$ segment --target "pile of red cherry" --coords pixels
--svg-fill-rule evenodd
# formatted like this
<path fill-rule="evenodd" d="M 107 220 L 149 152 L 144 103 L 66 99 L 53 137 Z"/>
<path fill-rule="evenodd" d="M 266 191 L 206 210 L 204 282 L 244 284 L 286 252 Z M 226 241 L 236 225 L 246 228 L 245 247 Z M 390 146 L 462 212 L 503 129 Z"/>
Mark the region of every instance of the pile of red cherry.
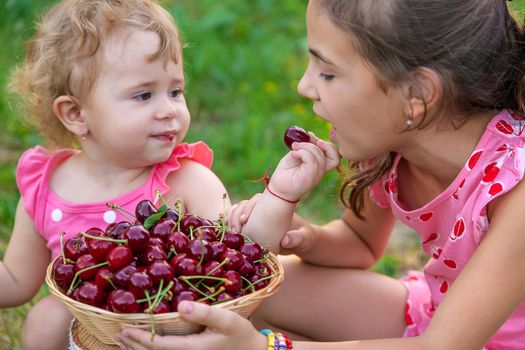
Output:
<path fill-rule="evenodd" d="M 268 257 L 267 251 L 244 235 L 229 230 L 223 218 L 213 221 L 173 208 L 169 208 L 166 203 L 158 208 L 149 200 L 142 200 L 136 206 L 134 219 L 111 224 L 106 229 L 92 228 L 66 241 L 62 246 L 62 255 L 55 260 L 52 267 L 54 280 L 63 293 L 80 302 L 118 313 L 138 313 L 143 312 L 152 314 L 175 312 L 180 301 L 188 300 L 214 304 L 235 299 L 267 286 L 273 276 L 267 261 Z"/>

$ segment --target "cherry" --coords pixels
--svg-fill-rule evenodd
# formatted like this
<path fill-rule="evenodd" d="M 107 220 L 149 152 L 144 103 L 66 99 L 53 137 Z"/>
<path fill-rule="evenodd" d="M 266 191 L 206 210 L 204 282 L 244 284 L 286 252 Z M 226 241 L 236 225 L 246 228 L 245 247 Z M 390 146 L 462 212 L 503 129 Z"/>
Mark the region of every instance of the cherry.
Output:
<path fill-rule="evenodd" d="M 142 225 L 138 224 L 139 225 L 133 225 L 128 228 L 124 234 L 124 239 L 128 240 L 128 245 L 133 252 L 139 252 L 145 250 L 149 241 L 150 235 L 148 230 Z"/>
<path fill-rule="evenodd" d="M 135 213 L 136 218 L 140 223 L 144 223 L 145 220 L 151 215 L 157 213 L 157 209 L 150 200 L 146 199 L 145 199 L 136 204 Z"/>
<path fill-rule="evenodd" d="M 295 142 L 310 142 L 310 136 L 306 130 L 298 126 L 292 126 L 288 128 L 287 128 L 284 134 L 284 142 L 291 151 L 292 148 L 292 144 Z"/>
<path fill-rule="evenodd" d="M 61 257 L 55 260 L 52 268 L 55 281 L 60 288 L 67 290 L 70 286 L 75 274 L 75 264 L 64 263 L 64 261 Z"/>
<path fill-rule="evenodd" d="M 87 244 L 85 240 L 82 236 L 76 236 L 68 239 L 64 245 L 64 254 L 65 258 L 75 261 L 82 255 L 87 254 L 88 250 Z"/>
<path fill-rule="evenodd" d="M 176 223 L 178 222 L 180 215 L 178 211 L 174 209 L 167 209 L 164 215 L 163 214 L 163 218 L 165 218 L 169 220 L 171 220 Z"/>
<path fill-rule="evenodd" d="M 157 237 L 150 237 L 149 243 L 147 244 L 151 245 L 155 245 L 162 249 L 162 250 L 166 251 L 167 249 L 166 244 L 161 238 Z"/>
<path fill-rule="evenodd" d="M 224 289 L 229 292 L 237 292 L 241 289 L 242 285 L 242 281 L 241 276 L 238 271 L 231 270 L 229 270 L 224 273 L 223 277 L 227 279 L 223 285 Z"/>
<path fill-rule="evenodd" d="M 125 239 L 124 234 L 131 225 L 128 221 L 123 221 L 116 223 L 112 224 L 108 227 L 106 231 L 106 235 L 114 239 Z"/>
<path fill-rule="evenodd" d="M 215 241 L 217 240 L 217 236 L 214 229 L 210 227 L 206 227 L 202 228 L 198 228 L 196 232 L 196 237 L 209 241 Z"/>
<path fill-rule="evenodd" d="M 167 256 L 167 254 L 158 246 L 149 244 L 144 252 L 141 253 L 140 260 L 144 265 L 149 265 L 151 264 L 155 261 L 162 260 L 166 260 Z"/>
<path fill-rule="evenodd" d="M 197 260 L 190 258 L 186 257 L 185 254 L 181 254 L 173 258 L 170 262 L 170 264 L 178 275 L 188 276 L 201 275 L 202 273 L 202 265 L 199 264 Z M 177 257 L 184 255 L 183 257 L 179 258 Z"/>
<path fill-rule="evenodd" d="M 117 286 L 117 287 L 122 288 L 128 288 L 130 277 L 130 276 L 136 272 L 137 272 L 137 268 L 131 265 L 128 265 L 115 273 L 113 277 L 113 280 Z"/>
<path fill-rule="evenodd" d="M 113 273 L 109 268 L 105 267 L 101 267 L 97 272 L 95 276 L 95 283 L 100 286 L 103 290 L 109 290 L 113 287 L 112 282 L 113 277 Z"/>
<path fill-rule="evenodd" d="M 93 257 L 89 254 L 85 254 L 85 255 L 80 256 L 77 260 L 75 264 L 75 272 L 79 272 L 81 270 L 89 268 L 92 268 L 92 269 L 83 272 L 79 274 L 80 278 L 85 281 L 94 279 L 95 276 L 97 272 L 97 268 L 93 268 L 92 267 L 97 264 L 97 263 Z"/>
<path fill-rule="evenodd" d="M 116 243 L 110 241 L 104 240 L 89 239 L 87 242 L 88 250 L 89 252 L 97 262 L 105 261 L 106 257 L 111 250 L 116 247 Z"/>
<path fill-rule="evenodd" d="M 173 296 L 174 295 L 182 291 L 189 290 L 189 288 L 188 284 L 187 284 L 176 277 L 175 277 L 172 279 L 173 285 L 170 290 Z"/>
<path fill-rule="evenodd" d="M 108 298 L 108 303 L 113 312 L 120 313 L 136 313 L 140 311 L 140 306 L 137 302 L 134 294 L 126 290 L 120 289 L 116 289 L 110 293 L 110 295 Z"/>
<path fill-rule="evenodd" d="M 231 294 L 225 291 L 218 294 L 216 298 L 217 302 L 224 302 L 229 301 L 234 299 L 234 296 Z"/>
<path fill-rule="evenodd" d="M 252 261 L 256 261 L 262 258 L 263 254 L 263 251 L 261 247 L 258 243 L 254 242 L 244 242 L 239 249 L 239 253 L 240 252 L 251 259 Z"/>
<path fill-rule="evenodd" d="M 185 252 L 190 242 L 189 238 L 181 232 L 177 231 L 170 234 L 166 240 L 166 244 L 169 250 L 177 254 Z"/>
<path fill-rule="evenodd" d="M 208 241 L 200 239 L 193 239 L 189 244 L 186 250 L 188 257 L 192 258 L 200 262 L 200 263 L 205 262 L 210 260 L 212 255 L 212 251 L 210 250 Z"/>
<path fill-rule="evenodd" d="M 226 251 L 227 247 L 224 243 L 217 241 L 212 241 L 209 246 L 210 250 L 211 248 L 212 254 L 211 259 L 216 260 L 220 260 L 220 258 L 225 251 Z"/>
<path fill-rule="evenodd" d="M 94 306 L 99 306 L 103 303 L 104 292 L 102 288 L 93 281 L 84 282 L 77 288 L 78 292 L 76 295 L 77 300 L 86 304 Z"/>
<path fill-rule="evenodd" d="M 87 235 L 95 237 L 105 236 L 104 231 L 99 228 L 95 227 L 93 227 L 89 229 L 84 233 Z M 85 237 L 86 242 L 88 245 L 88 250 L 89 248 L 89 244 L 92 239 L 93 238 L 87 237 Z"/>
<path fill-rule="evenodd" d="M 234 249 L 239 249 L 242 244 L 243 242 L 244 244 L 244 238 L 241 234 L 230 231 L 226 231 L 224 234 L 222 242 L 228 247 Z"/>
<path fill-rule="evenodd" d="M 161 300 L 156 306 L 153 310 L 153 314 L 158 314 L 167 313 L 171 312 L 171 308 L 169 303 L 163 300 Z M 150 311 L 149 308 L 148 308 L 143 311 L 147 313 L 151 312 Z"/>
<path fill-rule="evenodd" d="M 247 278 L 252 284 L 256 290 L 259 290 L 265 287 L 269 284 L 269 279 L 262 279 L 265 278 L 261 276 L 256 274 L 252 274 Z"/>
<path fill-rule="evenodd" d="M 203 226 L 202 223 L 202 219 L 199 217 L 190 213 L 185 213 L 180 223 L 181 230 L 185 233 L 189 234 L 191 231 L 191 229 L 196 230 L 198 227 Z"/>
<path fill-rule="evenodd" d="M 117 246 L 110 251 L 107 256 L 107 261 L 109 262 L 109 266 L 112 271 L 116 271 L 119 270 L 125 266 L 129 265 L 133 261 L 133 256 L 131 248 L 127 246 Z"/>
<path fill-rule="evenodd" d="M 177 311 L 178 304 L 182 301 L 186 300 L 193 301 L 199 300 L 198 299 L 198 297 L 195 291 L 191 290 L 186 290 L 188 291 L 183 291 L 175 295 L 174 296 L 172 300 L 171 307 L 172 311 Z"/>
<path fill-rule="evenodd" d="M 163 280 L 166 286 L 169 282 L 169 281 L 173 279 L 174 275 L 174 269 L 165 261 L 155 261 L 147 268 L 147 272 L 150 277 L 155 285 L 159 285 L 160 281 Z"/>
<path fill-rule="evenodd" d="M 243 260 L 243 264 L 238 268 L 238 272 L 243 276 L 248 275 L 254 272 L 255 270 L 255 266 L 250 257 L 245 256 Z"/>
<path fill-rule="evenodd" d="M 129 279 L 128 286 L 129 291 L 133 293 L 136 297 L 140 299 L 145 297 L 145 293 L 147 290 L 149 294 L 153 286 L 153 282 L 151 278 L 147 273 L 140 272 L 136 272 L 131 274 Z"/>
<path fill-rule="evenodd" d="M 166 240 L 169 235 L 175 230 L 176 224 L 173 220 L 162 218 L 161 218 L 155 225 L 151 230 L 151 236 L 154 237 L 158 237 L 164 239 L 162 240 Z"/>
<path fill-rule="evenodd" d="M 228 260 L 224 265 L 225 269 L 232 270 L 236 270 L 242 266 L 244 257 L 243 256 L 239 251 L 230 248 L 226 248 L 228 249 L 223 253 L 221 257 L 221 262 L 228 258 Z"/>
<path fill-rule="evenodd" d="M 203 275 L 219 278 L 223 278 L 224 270 L 220 263 L 216 261 L 210 261 L 203 266 Z M 217 280 L 211 279 L 204 279 L 204 283 L 210 286 L 213 285 L 217 284 Z"/>

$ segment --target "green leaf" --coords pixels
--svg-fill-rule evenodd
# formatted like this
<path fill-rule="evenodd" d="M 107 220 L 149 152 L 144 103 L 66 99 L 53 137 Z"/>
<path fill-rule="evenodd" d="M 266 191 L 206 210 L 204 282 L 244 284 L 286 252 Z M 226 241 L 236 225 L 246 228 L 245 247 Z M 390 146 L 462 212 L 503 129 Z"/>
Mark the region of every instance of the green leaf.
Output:
<path fill-rule="evenodd" d="M 149 216 L 144 222 L 144 226 L 147 230 L 148 229 L 154 226 L 160 219 L 165 214 L 166 210 L 163 210 Z"/>

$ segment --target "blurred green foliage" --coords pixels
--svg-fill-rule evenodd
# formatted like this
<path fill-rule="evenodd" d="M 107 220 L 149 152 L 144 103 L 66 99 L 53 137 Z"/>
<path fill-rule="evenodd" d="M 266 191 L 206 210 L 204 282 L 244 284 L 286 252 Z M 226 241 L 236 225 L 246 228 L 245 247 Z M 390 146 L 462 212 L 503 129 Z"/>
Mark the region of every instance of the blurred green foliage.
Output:
<path fill-rule="evenodd" d="M 282 141 L 283 132 L 289 125 L 298 124 L 324 138 L 328 138 L 328 125 L 312 115 L 311 104 L 296 93 L 296 87 L 307 62 L 304 16 L 307 0 L 252 0 L 248 1 L 228 0 L 177 0 L 162 2 L 173 15 L 181 28 L 187 46 L 184 51 L 187 82 L 187 99 L 193 119 L 187 141 L 205 140 L 214 150 L 215 160 L 213 169 L 224 182 L 234 201 L 249 197 L 262 189 L 262 185 L 249 181 L 261 177 L 269 166 L 274 167 L 287 150 Z M 18 158 L 25 149 L 43 142 L 32 128 L 25 124 L 22 117 L 11 104 L 15 100 L 6 93 L 6 86 L 10 72 L 23 57 L 24 42 L 34 33 L 34 21 L 56 1 L 46 0 L 5 0 L 0 3 L 0 40 L 2 47 L 0 54 L 0 161 L 0 259 L 5 252 L 11 231 L 18 195 L 15 182 L 15 167 Z M 325 178 L 312 194 L 302 200 L 298 208 L 299 213 L 313 221 L 322 222 L 337 217 L 342 209 L 338 199 L 339 178 L 335 172 Z M 20 349 L 19 339 L 22 322 L 31 303 L 22 307 L 0 311 L 0 349 Z M 376 266 L 375 270 L 395 276 L 403 266 L 403 256 L 389 254 Z M 512 2 L 513 7 L 523 9 L 525 0 Z M 48 292 L 44 286 L 32 303 Z"/>

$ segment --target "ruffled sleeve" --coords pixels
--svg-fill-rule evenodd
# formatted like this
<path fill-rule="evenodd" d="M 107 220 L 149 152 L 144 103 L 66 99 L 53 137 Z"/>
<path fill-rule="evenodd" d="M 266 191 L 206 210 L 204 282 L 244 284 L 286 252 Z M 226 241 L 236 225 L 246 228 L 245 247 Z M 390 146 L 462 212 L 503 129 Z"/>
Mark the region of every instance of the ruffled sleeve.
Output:
<path fill-rule="evenodd" d="M 39 198 L 43 198 L 42 193 L 46 183 L 45 179 L 46 175 L 46 169 L 49 163 L 51 156 L 50 152 L 46 149 L 40 146 L 28 149 L 21 157 L 18 162 L 16 176 L 17 185 L 21 196 L 24 202 L 25 210 L 34 221 L 39 199 Z"/>
<path fill-rule="evenodd" d="M 185 143 L 176 146 L 168 160 L 156 166 L 154 170 L 154 174 L 151 185 L 151 193 L 158 189 L 163 193 L 168 191 L 169 187 L 166 183 L 166 179 L 170 173 L 180 168 L 180 159 L 190 159 L 199 163 L 208 168 L 212 168 L 213 158 L 213 152 L 207 144 L 199 140 L 198 142 L 189 144 Z"/>

